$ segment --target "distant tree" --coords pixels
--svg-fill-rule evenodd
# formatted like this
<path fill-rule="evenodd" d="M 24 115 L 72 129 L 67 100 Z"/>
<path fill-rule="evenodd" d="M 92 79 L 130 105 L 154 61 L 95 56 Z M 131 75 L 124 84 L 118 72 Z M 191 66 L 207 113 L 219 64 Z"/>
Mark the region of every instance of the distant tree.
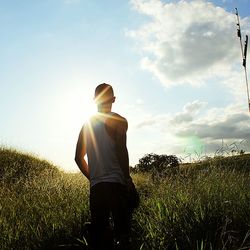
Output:
<path fill-rule="evenodd" d="M 164 155 L 166 154 L 161 155 L 150 153 L 152 154 L 147 154 L 139 160 L 139 164 L 136 165 L 135 168 L 137 172 L 145 172 L 160 173 L 164 173 L 169 170 L 172 170 L 177 168 L 181 162 L 181 161 L 177 156 L 173 155 Z"/>

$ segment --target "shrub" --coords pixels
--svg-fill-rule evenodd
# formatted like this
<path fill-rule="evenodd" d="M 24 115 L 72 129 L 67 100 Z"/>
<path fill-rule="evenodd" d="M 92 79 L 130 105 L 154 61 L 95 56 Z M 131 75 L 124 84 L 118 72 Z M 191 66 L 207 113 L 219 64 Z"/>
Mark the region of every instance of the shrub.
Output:
<path fill-rule="evenodd" d="M 150 172 L 154 174 L 155 175 L 162 175 L 164 176 L 167 172 L 171 172 L 175 171 L 178 167 L 181 161 L 180 160 L 177 156 L 173 155 L 168 155 L 162 154 L 164 155 L 159 155 L 151 153 L 152 154 L 147 154 L 139 160 L 139 165 L 138 163 L 135 167 L 136 172 Z"/>

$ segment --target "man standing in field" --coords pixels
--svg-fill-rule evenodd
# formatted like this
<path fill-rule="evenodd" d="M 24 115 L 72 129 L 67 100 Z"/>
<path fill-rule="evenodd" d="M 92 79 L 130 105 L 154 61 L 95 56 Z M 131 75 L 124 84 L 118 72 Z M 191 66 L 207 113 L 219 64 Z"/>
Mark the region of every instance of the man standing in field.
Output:
<path fill-rule="evenodd" d="M 95 101 L 98 110 L 97 114 L 91 117 L 87 123 L 83 125 L 77 142 L 75 160 L 82 173 L 90 180 L 90 200 L 91 222 L 91 236 L 94 249 L 114 249 L 113 236 L 110 226 L 109 219 L 111 214 L 114 222 L 114 234 L 116 245 L 121 249 L 128 249 L 129 236 L 130 230 L 131 211 L 129 207 L 128 198 L 128 192 L 133 186 L 132 180 L 129 173 L 129 161 L 126 143 L 126 134 L 128 126 L 127 120 L 118 114 L 111 112 L 112 106 L 115 100 L 112 86 L 104 83 L 97 86 L 95 90 Z M 85 161 L 84 157 L 86 154 L 88 158 L 88 162 Z"/>

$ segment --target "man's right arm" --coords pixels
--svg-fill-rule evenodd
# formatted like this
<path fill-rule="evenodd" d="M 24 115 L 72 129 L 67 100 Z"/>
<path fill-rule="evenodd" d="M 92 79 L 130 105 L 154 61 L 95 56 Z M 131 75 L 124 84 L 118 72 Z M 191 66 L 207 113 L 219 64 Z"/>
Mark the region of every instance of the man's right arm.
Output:
<path fill-rule="evenodd" d="M 86 161 L 85 161 L 84 157 L 86 154 L 86 147 L 84 137 L 84 128 L 82 128 L 79 134 L 79 135 L 76 147 L 75 157 L 75 161 L 82 173 L 89 179 L 89 167 Z"/>

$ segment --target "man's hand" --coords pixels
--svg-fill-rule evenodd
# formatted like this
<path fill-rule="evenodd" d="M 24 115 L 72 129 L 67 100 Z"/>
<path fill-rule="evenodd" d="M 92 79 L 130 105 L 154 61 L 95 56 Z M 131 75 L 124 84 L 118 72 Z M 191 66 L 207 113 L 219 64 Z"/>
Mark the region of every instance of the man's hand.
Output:
<path fill-rule="evenodd" d="M 84 158 L 84 157 L 86 154 L 86 147 L 84 141 L 84 129 L 82 128 L 79 135 L 76 147 L 75 157 L 75 161 L 81 171 L 87 178 L 87 179 L 91 178 L 89 176 L 89 168 L 87 163 Z"/>
<path fill-rule="evenodd" d="M 126 183 L 128 191 L 130 192 L 131 191 L 134 189 L 134 184 L 131 177 L 130 176 L 127 180 L 127 183 Z"/>

